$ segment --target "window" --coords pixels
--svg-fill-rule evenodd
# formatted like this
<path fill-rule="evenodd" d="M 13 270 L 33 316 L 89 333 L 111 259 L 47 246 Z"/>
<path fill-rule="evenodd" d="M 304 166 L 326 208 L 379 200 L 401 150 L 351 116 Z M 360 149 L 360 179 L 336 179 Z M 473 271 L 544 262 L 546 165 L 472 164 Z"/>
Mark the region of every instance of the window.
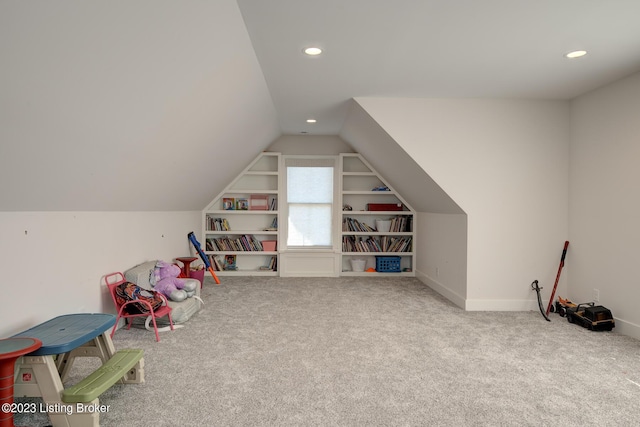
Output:
<path fill-rule="evenodd" d="M 287 229 L 287 246 L 311 248 L 316 247 L 333 247 L 332 233 L 335 159 L 322 158 L 312 159 L 290 158 L 285 161 L 287 173 L 286 179 L 288 216 Z"/>

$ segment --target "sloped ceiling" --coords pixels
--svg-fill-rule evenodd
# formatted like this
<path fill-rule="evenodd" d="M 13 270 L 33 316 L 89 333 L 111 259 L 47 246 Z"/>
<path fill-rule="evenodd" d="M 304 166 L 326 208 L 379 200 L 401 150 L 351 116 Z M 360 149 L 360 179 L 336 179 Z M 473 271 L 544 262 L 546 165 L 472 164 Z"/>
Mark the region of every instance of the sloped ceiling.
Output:
<path fill-rule="evenodd" d="M 397 189 L 409 205 L 419 212 L 459 214 L 464 212 L 442 189 L 389 135 L 362 107 L 356 100 L 349 102 L 349 112 L 341 132 L 339 136 L 349 143 L 356 151 L 363 155 L 376 170 L 382 174 L 392 188 Z"/>
<path fill-rule="evenodd" d="M 118 0 L 91 2 L 82 0 L 30 1 L 8 0 L 0 3 L 0 211 L 113 210 L 200 210 L 262 150 L 283 134 L 356 135 L 370 130 L 343 129 L 351 100 L 360 97 L 468 97 L 569 99 L 640 70 L 640 2 L 636 0 L 457 0 L 321 0 Z M 354 138 L 350 143 L 374 163 L 381 163 L 379 151 Z M 312 43 L 326 49 L 318 58 L 306 58 L 300 51 Z M 562 55 L 572 49 L 587 49 L 589 55 L 571 63 Z M 412 186 L 399 176 L 394 188 L 408 195 Z M 375 126 L 370 119 L 356 121 L 364 126 Z M 307 117 L 319 120 L 311 126 L 305 122 Z M 392 140 L 386 143 L 394 150 L 400 149 Z M 389 170 L 378 168 L 383 175 L 392 176 Z M 437 210 L 449 210 L 448 202 Z"/>
<path fill-rule="evenodd" d="M 58 0 L 49 2 L 9 1 L 0 2 L 0 55 L 3 69 L 0 73 L 0 210 L 11 211 L 95 210 L 99 211 L 200 210 L 259 152 L 280 135 L 275 109 L 235 1 L 159 1 L 151 0 L 94 2 Z"/>

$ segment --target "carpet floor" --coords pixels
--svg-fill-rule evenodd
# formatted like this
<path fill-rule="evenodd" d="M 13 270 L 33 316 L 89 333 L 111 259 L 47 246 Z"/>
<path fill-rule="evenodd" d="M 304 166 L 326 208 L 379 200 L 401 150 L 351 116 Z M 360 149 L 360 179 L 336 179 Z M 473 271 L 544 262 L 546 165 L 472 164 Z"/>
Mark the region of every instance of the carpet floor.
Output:
<path fill-rule="evenodd" d="M 553 314 L 547 323 L 538 312 L 465 312 L 413 278 L 303 278 L 223 277 L 218 287 L 208 278 L 202 291 L 205 308 L 178 330 L 162 332 L 159 344 L 152 333 L 143 329 L 118 330 L 114 337 L 115 348 L 144 348 L 146 383 L 137 385 L 116 385 L 102 395 L 99 402 L 110 407 L 101 417 L 101 426 L 547 426 L 631 426 L 640 424 L 640 341 L 613 332 L 591 332 Z M 98 359 L 87 359 L 76 362 L 69 384 L 76 382 L 97 366 Z M 15 425 L 42 426 L 49 424 L 46 415 L 18 415 Z"/>

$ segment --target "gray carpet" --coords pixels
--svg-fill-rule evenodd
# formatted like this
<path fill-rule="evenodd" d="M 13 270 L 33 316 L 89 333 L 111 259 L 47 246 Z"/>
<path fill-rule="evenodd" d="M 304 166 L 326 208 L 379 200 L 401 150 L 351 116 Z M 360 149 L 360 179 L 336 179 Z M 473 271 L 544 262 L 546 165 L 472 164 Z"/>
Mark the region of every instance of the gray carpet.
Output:
<path fill-rule="evenodd" d="M 613 332 L 591 332 L 552 314 L 552 322 L 546 322 L 538 312 L 463 312 L 418 281 L 410 278 L 222 278 L 220 287 L 208 280 L 202 292 L 206 307 L 179 330 L 161 333 L 161 343 L 156 343 L 152 332 L 141 329 L 119 330 L 114 337 L 116 348 L 144 348 L 146 383 L 139 385 L 117 385 L 100 397 L 101 403 L 110 405 L 110 412 L 101 415 L 101 426 L 558 426 L 630 426 L 640 424 L 640 342 Z M 98 362 L 90 359 L 77 363 L 70 383 L 77 381 Z M 48 419 L 21 416 L 16 418 L 17 425 L 45 426 Z"/>

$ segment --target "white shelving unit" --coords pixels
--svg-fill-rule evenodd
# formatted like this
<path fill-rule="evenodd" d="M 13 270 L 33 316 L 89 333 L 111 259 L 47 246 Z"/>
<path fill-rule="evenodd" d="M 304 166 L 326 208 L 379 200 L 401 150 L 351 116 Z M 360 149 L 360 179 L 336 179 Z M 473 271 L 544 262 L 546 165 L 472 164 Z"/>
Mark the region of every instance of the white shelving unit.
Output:
<path fill-rule="evenodd" d="M 279 236 L 277 226 L 280 222 L 279 213 L 280 191 L 280 153 L 263 152 L 230 184 L 206 207 L 202 214 L 203 232 L 201 243 L 206 254 L 217 258 L 223 266 L 227 256 L 235 256 L 237 270 L 217 270 L 215 275 L 278 275 L 279 257 L 277 247 Z M 247 236 L 251 236 L 262 244 L 266 241 L 275 243 L 273 250 L 246 250 L 252 247 L 246 244 Z M 236 242 L 244 238 L 245 244 L 242 250 L 232 250 L 229 241 Z M 215 222 L 221 223 L 223 218 L 229 226 L 229 230 L 215 229 Z M 228 209 L 230 200 L 233 200 L 233 209 Z M 246 210 L 238 209 L 239 205 L 247 206 Z M 263 268 L 275 265 L 272 270 Z"/>
<path fill-rule="evenodd" d="M 335 274 L 345 276 L 415 276 L 416 223 L 414 210 L 373 168 L 363 157 L 356 153 L 344 153 L 339 155 L 339 204 L 336 208 L 335 235 L 339 236 L 339 241 L 332 255 L 336 265 Z M 216 257 L 222 265 L 227 256 L 235 256 L 237 270 L 215 271 L 220 276 L 236 275 L 245 276 L 253 275 L 276 276 L 281 275 L 280 242 L 284 238 L 273 224 L 280 224 L 287 219 L 281 217 L 283 172 L 280 153 L 263 152 L 202 211 L 203 231 L 201 242 L 206 255 Z M 249 236 L 261 242 L 276 242 L 272 250 L 232 250 L 224 239 L 234 241 Z M 351 260 L 366 260 L 365 270 L 370 267 L 377 268 L 376 257 L 382 257 L 383 266 L 400 264 L 399 271 L 390 272 L 388 267 L 377 272 L 353 271 Z M 400 222 L 403 226 L 387 231 L 378 231 L 376 220 Z M 225 201 L 245 199 L 246 210 L 236 209 L 236 202 L 233 209 L 225 209 Z M 343 229 L 344 222 L 369 227 L 363 230 Z M 230 230 L 216 229 L 215 223 L 224 220 L 228 223 Z M 401 210 L 373 210 L 375 206 L 385 204 Z M 268 269 L 263 268 L 274 264 L 276 268 Z M 253 195 L 256 204 L 250 203 Z M 328 255 L 323 252 L 319 257 Z M 348 205 L 350 210 L 343 209 Z"/>
<path fill-rule="evenodd" d="M 342 228 L 340 234 L 342 242 L 341 262 L 342 270 L 340 274 L 344 276 L 351 275 L 363 276 L 368 275 L 386 275 L 415 276 L 415 261 L 416 229 L 415 212 L 395 190 L 393 190 L 362 156 L 356 153 L 342 153 L 340 157 L 340 181 L 342 208 L 340 221 Z M 395 266 L 399 258 L 400 272 L 361 272 L 352 270 L 352 260 L 366 260 L 365 269 L 376 268 L 376 257 L 385 257 L 380 260 L 381 266 Z M 393 221 L 402 225 L 389 231 L 377 231 L 376 220 Z M 399 210 L 370 210 L 378 208 L 374 205 L 391 205 Z M 382 243 L 396 242 L 395 249 L 388 250 Z M 350 228 L 345 226 L 345 221 L 357 226 Z M 359 225 L 368 229 L 357 231 Z M 379 192 L 373 189 L 387 188 Z"/>

